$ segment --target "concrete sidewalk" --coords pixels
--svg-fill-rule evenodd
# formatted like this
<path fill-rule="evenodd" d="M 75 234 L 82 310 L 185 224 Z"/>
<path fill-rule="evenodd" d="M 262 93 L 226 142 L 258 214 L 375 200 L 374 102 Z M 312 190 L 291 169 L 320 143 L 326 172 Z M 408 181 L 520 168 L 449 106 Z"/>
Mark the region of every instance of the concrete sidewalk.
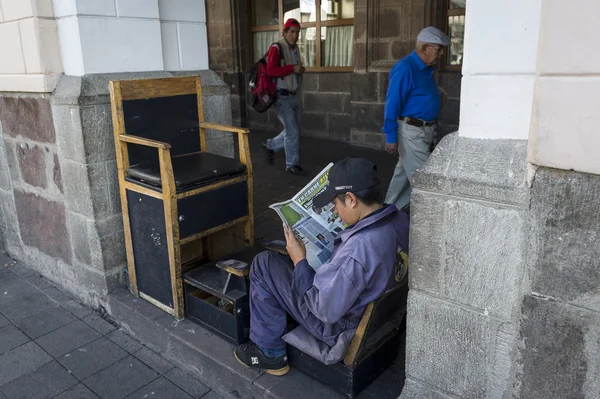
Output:
<path fill-rule="evenodd" d="M 95 312 L 81 305 L 39 274 L 4 255 L 0 255 L 0 399 L 107 399 L 136 398 L 184 399 L 191 398 L 220 399 L 206 384 L 188 374 L 123 331 L 104 313 Z"/>

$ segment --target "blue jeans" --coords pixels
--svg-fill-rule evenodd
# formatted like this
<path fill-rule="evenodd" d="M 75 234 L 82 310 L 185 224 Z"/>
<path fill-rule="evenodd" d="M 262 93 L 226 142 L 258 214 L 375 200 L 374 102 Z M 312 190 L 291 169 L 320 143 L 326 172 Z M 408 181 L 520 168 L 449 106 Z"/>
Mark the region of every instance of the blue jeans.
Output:
<path fill-rule="evenodd" d="M 281 133 L 275 137 L 266 141 L 266 147 L 276 152 L 285 149 L 286 159 L 286 167 L 289 168 L 299 164 L 299 142 L 302 108 L 297 94 L 290 94 L 288 95 L 279 95 L 274 105 L 278 119 L 280 120 L 284 127 Z"/>

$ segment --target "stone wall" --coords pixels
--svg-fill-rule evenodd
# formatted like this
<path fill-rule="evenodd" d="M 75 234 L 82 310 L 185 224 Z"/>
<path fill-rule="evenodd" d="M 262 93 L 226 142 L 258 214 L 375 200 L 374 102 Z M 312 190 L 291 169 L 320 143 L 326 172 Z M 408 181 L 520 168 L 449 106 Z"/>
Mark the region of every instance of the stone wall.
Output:
<path fill-rule="evenodd" d="M 438 10 L 445 2 L 433 0 L 411 0 L 400 4 L 393 0 L 355 0 L 355 72 L 305 73 L 301 98 L 303 106 L 303 119 L 302 134 L 348 142 L 358 145 L 379 148 L 383 147 L 385 138 L 381 131 L 383 124 L 383 111 L 387 89 L 389 71 L 395 62 L 409 53 L 414 46 L 416 35 L 426 25 L 438 23 Z M 206 4 L 210 65 L 211 69 L 218 71 L 231 88 L 233 117 L 234 122 L 256 129 L 275 133 L 283 129 L 272 108 L 262 115 L 246 105 L 247 85 L 245 72 L 252 66 L 250 25 L 248 20 L 249 10 L 246 2 L 208 0 Z M 443 136 L 458 129 L 461 75 L 459 71 L 438 71 L 438 84 L 449 94 L 440 116 L 440 131 Z"/>
<path fill-rule="evenodd" d="M 65 76 L 61 78 L 53 95 L 27 95 L 16 93 L 6 93 L 0 96 L 0 122 L 2 129 L 0 160 L 0 223 L 5 249 L 14 257 L 29 264 L 38 271 L 90 305 L 99 307 L 112 289 L 124 283 L 125 255 L 121 208 L 117 176 L 108 82 L 114 80 L 167 77 L 177 75 L 197 75 L 199 72 L 148 72 L 135 74 L 90 75 L 81 77 Z M 228 87 L 213 71 L 201 71 L 205 120 L 219 123 L 231 124 L 231 110 Z M 231 135 L 208 131 L 206 139 L 210 151 L 233 157 L 234 147 Z"/>

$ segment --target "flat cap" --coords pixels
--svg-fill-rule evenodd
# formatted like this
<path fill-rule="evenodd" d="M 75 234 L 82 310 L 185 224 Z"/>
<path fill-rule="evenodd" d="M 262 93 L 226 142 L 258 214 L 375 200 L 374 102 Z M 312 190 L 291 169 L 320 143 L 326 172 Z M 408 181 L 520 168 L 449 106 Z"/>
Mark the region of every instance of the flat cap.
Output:
<path fill-rule="evenodd" d="M 417 40 L 423 43 L 434 44 L 445 46 L 449 46 L 451 44 L 449 39 L 447 35 L 440 30 L 432 26 L 429 26 L 420 31 L 417 37 Z"/>

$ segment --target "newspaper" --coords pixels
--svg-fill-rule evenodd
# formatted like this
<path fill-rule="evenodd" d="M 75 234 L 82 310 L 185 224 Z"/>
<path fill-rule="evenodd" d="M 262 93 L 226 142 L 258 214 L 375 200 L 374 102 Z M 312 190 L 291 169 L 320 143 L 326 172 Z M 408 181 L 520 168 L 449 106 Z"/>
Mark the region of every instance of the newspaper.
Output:
<path fill-rule="evenodd" d="M 343 230 L 345 226 L 337 214 L 333 210 L 333 204 L 331 203 L 320 209 L 313 209 L 313 201 L 316 196 L 325 190 L 328 185 L 328 173 L 334 163 L 330 163 L 307 185 L 289 200 L 271 205 L 270 208 L 276 211 L 284 223 L 291 227 L 296 237 L 302 241 L 306 247 L 308 263 L 316 270 L 330 259 L 332 255 L 335 236 Z"/>

